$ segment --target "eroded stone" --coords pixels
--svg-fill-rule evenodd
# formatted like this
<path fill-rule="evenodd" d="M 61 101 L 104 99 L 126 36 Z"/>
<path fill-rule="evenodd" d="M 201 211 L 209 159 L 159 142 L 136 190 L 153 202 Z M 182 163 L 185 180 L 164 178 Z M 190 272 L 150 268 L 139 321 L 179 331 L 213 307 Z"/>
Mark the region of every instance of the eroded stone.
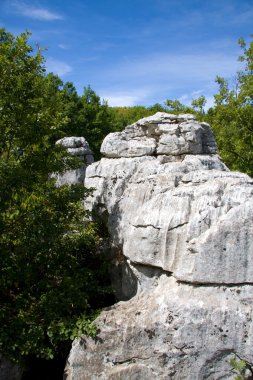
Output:
<path fill-rule="evenodd" d="M 133 380 L 173 379 L 200 380 L 234 380 L 230 359 L 238 356 L 252 363 L 253 351 L 253 326 L 252 322 L 253 282 L 253 179 L 244 174 L 229 171 L 216 153 L 216 145 L 209 124 L 198 123 L 192 115 L 172 115 L 159 112 L 153 116 L 139 120 L 119 134 L 113 134 L 104 140 L 102 152 L 107 156 L 87 168 L 85 186 L 95 188 L 94 195 L 90 200 L 90 208 L 95 209 L 107 225 L 111 240 L 111 248 L 114 259 L 113 272 L 115 291 L 118 299 L 125 300 L 104 311 L 96 321 L 99 331 L 96 339 L 84 337 L 74 342 L 66 368 L 66 380 L 105 380 L 110 379 Z M 137 142 L 140 154 L 133 153 L 133 141 Z M 152 151 L 147 149 L 147 141 L 153 144 Z"/>

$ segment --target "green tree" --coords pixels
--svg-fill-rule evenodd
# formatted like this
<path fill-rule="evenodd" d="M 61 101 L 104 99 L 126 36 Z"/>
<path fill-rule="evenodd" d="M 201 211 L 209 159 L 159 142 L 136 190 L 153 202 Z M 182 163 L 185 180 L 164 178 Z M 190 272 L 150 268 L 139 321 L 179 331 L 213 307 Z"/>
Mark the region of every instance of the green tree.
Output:
<path fill-rule="evenodd" d="M 195 115 L 196 119 L 203 121 L 206 121 L 207 119 L 205 111 L 206 99 L 203 95 L 198 98 L 192 100 L 191 105 L 192 106 L 183 105 L 180 101 L 176 100 L 166 100 L 165 104 L 167 105 L 167 112 L 171 112 L 176 114 L 185 113 L 189 113 Z"/>
<path fill-rule="evenodd" d="M 253 169 L 252 165 L 253 155 L 253 68 L 253 42 L 250 43 L 248 47 L 243 39 L 239 39 L 239 43 L 242 49 L 242 55 L 238 59 L 244 63 L 244 69 L 237 73 L 234 86 L 230 86 L 228 80 L 218 76 L 216 80 L 219 87 L 219 91 L 215 96 L 215 106 L 208 111 L 208 120 L 214 129 L 219 149 L 220 154 L 223 159 L 230 169 L 241 171 L 253 176 Z"/>
<path fill-rule="evenodd" d="M 159 103 L 157 103 L 153 104 L 154 105 L 148 107 L 148 111 L 152 112 L 152 114 L 156 113 L 157 112 L 168 112 L 168 111 L 167 107 L 163 106 Z"/>
<path fill-rule="evenodd" d="M 150 115 L 155 112 L 153 112 L 148 110 L 146 107 L 142 106 L 134 106 L 130 107 L 115 107 L 112 109 L 115 115 L 115 125 L 117 126 L 117 130 L 122 130 L 128 125 L 130 125 L 142 118 Z"/>
<path fill-rule="evenodd" d="M 168 99 L 165 102 L 165 103 L 168 108 L 169 112 L 175 112 L 176 114 L 181 113 L 185 113 L 191 111 L 190 107 L 188 107 L 183 104 L 178 100 L 174 100 Z"/>
<path fill-rule="evenodd" d="M 71 82 L 66 82 L 65 84 L 61 83 L 59 89 L 62 93 L 64 105 L 64 113 L 67 118 L 68 122 L 62 128 L 66 136 L 82 136 L 88 139 L 88 136 L 85 135 L 85 132 L 82 127 L 81 111 L 83 106 L 82 105 L 81 99 L 76 90 L 74 86 Z"/>
<path fill-rule="evenodd" d="M 202 115 L 204 115 L 205 111 L 204 106 L 205 108 L 206 103 L 206 99 L 203 95 L 199 97 L 200 98 L 194 99 L 192 100 L 191 104 L 194 110 L 195 110 Z"/>
<path fill-rule="evenodd" d="M 233 368 L 233 372 L 234 371 L 236 375 L 234 379 L 235 380 L 246 380 L 253 377 L 253 370 L 252 363 L 251 363 L 246 360 L 242 359 L 237 355 L 235 355 L 235 357 L 230 359 L 230 363 Z"/>
<path fill-rule="evenodd" d="M 78 96 L 73 84 L 68 82 L 60 89 L 63 96 L 64 106 L 64 110 L 67 120 L 67 122 L 62 129 L 67 136 L 73 135 L 78 136 L 83 136 L 87 139 L 96 159 L 100 159 L 100 146 L 105 136 L 109 133 L 115 130 L 115 119 L 113 111 L 109 107 L 107 103 L 100 98 L 90 86 L 84 88 L 84 92 L 82 96 Z"/>
<path fill-rule="evenodd" d="M 115 122 L 115 130 L 119 131 L 123 129 L 128 125 L 135 123 L 138 120 L 145 117 L 150 116 L 157 112 L 167 112 L 167 109 L 160 104 L 158 103 L 148 107 L 143 106 L 121 107 L 116 107 L 112 108 L 113 114 L 114 112 Z"/>
<path fill-rule="evenodd" d="M 63 148 L 54 146 L 56 139 L 62 136 L 62 130 L 68 121 L 66 115 L 62 91 L 58 91 L 59 83 L 53 75 L 45 75 L 44 60 L 41 51 L 35 52 L 28 43 L 29 32 L 15 37 L 1 28 L 0 33 L 0 131 L 1 135 L 0 158 L 0 303 L 0 351 L 11 359 L 20 361 L 32 355 L 48 359 L 54 356 L 62 342 L 68 341 L 83 332 L 91 334 L 96 332 L 90 320 L 96 308 L 104 305 L 101 295 L 107 291 L 106 277 L 99 253 L 99 239 L 97 227 L 88 221 L 82 202 L 90 192 L 79 186 L 64 186 L 57 189 L 54 179 L 50 177 L 50 173 L 63 171 L 76 165 L 76 161 L 69 157 Z"/>
<path fill-rule="evenodd" d="M 82 108 L 80 112 L 80 117 L 82 125 L 82 129 L 84 132 L 84 136 L 86 136 L 93 151 L 95 158 L 96 159 L 100 158 L 100 147 L 103 140 L 105 136 L 113 130 L 113 119 L 110 110 L 105 100 L 101 101 L 100 97 L 93 91 L 89 85 L 88 87 L 84 87 L 84 92 L 81 98 Z"/>

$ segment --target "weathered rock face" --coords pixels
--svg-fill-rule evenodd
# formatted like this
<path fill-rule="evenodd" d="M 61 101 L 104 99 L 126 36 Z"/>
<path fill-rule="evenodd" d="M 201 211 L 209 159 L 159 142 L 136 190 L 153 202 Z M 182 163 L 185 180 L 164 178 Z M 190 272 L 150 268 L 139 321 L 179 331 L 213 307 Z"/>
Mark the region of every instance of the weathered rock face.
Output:
<path fill-rule="evenodd" d="M 66 137 L 57 141 L 56 144 L 61 145 L 67 150 L 69 154 L 73 156 L 77 156 L 80 160 L 80 168 L 75 170 L 69 170 L 64 173 L 60 175 L 58 174 L 56 175 L 57 179 L 57 187 L 66 184 L 83 184 L 84 179 L 87 166 L 94 162 L 93 156 L 88 143 L 84 137 Z"/>
<path fill-rule="evenodd" d="M 157 282 L 157 286 L 147 292 L 143 292 L 126 302 L 121 302 L 108 311 L 104 311 L 97 321 L 100 331 L 97 340 L 83 338 L 74 342 L 70 356 L 67 372 L 67 379 L 84 380 L 106 380 L 159 379 L 193 380 L 234 379 L 229 362 L 236 352 L 251 360 L 253 355 L 252 322 L 252 287 L 248 285 L 241 287 L 239 292 L 237 287 L 197 287 L 187 284 L 181 284 L 172 277 L 162 275 Z"/>
<path fill-rule="evenodd" d="M 106 157 L 87 168 L 85 185 L 96 188 L 91 204 L 107 223 L 112 242 L 112 251 L 115 257 L 114 270 L 115 291 L 119 299 L 124 300 L 101 314 L 97 321 L 100 331 L 96 340 L 84 337 L 74 343 L 66 369 L 67 380 L 104 379 L 181 379 L 234 379 L 229 360 L 235 353 L 252 363 L 253 359 L 253 325 L 252 321 L 253 283 L 253 180 L 245 174 L 230 172 L 220 160 L 216 153 L 216 145 L 211 131 L 207 123 L 198 123 L 192 115 L 172 115 L 159 113 L 151 117 L 140 120 L 120 133 L 110 134 L 103 142 L 101 150 Z"/>
<path fill-rule="evenodd" d="M 212 134 L 209 127 L 206 123 L 197 123 L 192 115 L 187 114 L 178 116 L 159 112 L 156 115 L 142 119 L 136 123 L 127 127 L 123 132 L 113 133 L 109 134 L 105 139 L 101 147 L 101 152 L 107 157 L 124 157 L 151 156 L 155 154 L 162 155 L 173 155 L 211 153 L 216 153 L 216 145 Z"/>

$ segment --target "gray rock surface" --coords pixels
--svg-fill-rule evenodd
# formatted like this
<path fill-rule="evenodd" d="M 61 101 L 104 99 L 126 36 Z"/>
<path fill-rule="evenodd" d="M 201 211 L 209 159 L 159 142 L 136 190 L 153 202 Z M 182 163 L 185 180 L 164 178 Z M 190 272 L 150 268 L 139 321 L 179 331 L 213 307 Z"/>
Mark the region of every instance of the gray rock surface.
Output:
<path fill-rule="evenodd" d="M 198 287 L 188 284 L 181 284 L 171 277 L 162 274 L 157 281 L 157 285 L 148 291 L 143 292 L 126 302 L 120 302 L 109 310 L 103 312 L 97 321 L 100 332 L 95 340 L 85 337 L 75 341 L 70 354 L 66 371 L 67 379 L 84 380 L 109 380 L 156 379 L 163 380 L 174 379 L 179 380 L 234 379 L 235 375 L 231 370 L 230 359 L 237 353 L 243 354 L 244 358 L 252 361 L 253 349 L 253 314 L 250 299 L 252 300 L 252 288 L 249 284 L 241 287 Z"/>
<path fill-rule="evenodd" d="M 94 195 L 90 200 L 90 207 L 96 210 L 107 225 L 111 238 L 111 247 L 114 263 L 112 270 L 115 292 L 120 302 L 102 313 L 98 319 L 99 333 L 95 340 L 84 337 L 74 342 L 66 368 L 66 379 L 73 380 L 120 379 L 124 380 L 183 379 L 227 379 L 232 380 L 234 376 L 229 361 L 235 354 L 253 363 L 253 325 L 252 321 L 253 283 L 253 180 L 245 174 L 230 172 L 220 160 L 210 127 L 205 123 L 198 123 L 192 115 L 173 115 L 159 113 L 140 120 L 120 133 L 110 134 L 104 141 L 101 149 L 106 157 L 87 167 L 85 186 L 96 188 Z"/>
<path fill-rule="evenodd" d="M 104 140 L 101 147 L 101 152 L 104 156 L 113 158 L 118 157 L 127 157 L 150 156 L 154 155 L 155 153 L 175 156 L 187 154 L 216 153 L 216 145 L 212 134 L 209 127 L 206 123 L 200 123 L 196 122 L 193 116 L 188 114 L 182 115 L 175 115 L 159 112 L 152 117 L 147 117 L 136 122 L 136 123 L 125 128 L 123 132 L 110 133 Z"/>
<path fill-rule="evenodd" d="M 56 142 L 57 145 L 62 145 L 67 150 L 69 154 L 73 156 L 77 156 L 80 160 L 80 168 L 73 170 L 68 170 L 61 174 L 55 174 L 57 187 L 66 184 L 83 184 L 84 179 L 87 166 L 94 162 L 93 156 L 88 143 L 84 137 L 66 137 L 61 139 Z"/>
<path fill-rule="evenodd" d="M 3 380 L 21 380 L 22 378 L 23 370 L 24 369 L 19 366 L 11 362 L 5 358 L 0 355 L 0 379 Z"/>

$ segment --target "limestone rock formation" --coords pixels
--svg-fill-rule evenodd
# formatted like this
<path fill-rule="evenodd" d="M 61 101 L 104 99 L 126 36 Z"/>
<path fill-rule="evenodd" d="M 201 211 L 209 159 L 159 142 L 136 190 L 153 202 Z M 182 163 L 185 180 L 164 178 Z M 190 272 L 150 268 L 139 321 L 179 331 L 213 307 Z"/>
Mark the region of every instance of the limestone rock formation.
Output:
<path fill-rule="evenodd" d="M 209 124 L 197 122 L 192 115 L 176 115 L 158 113 L 153 116 L 142 119 L 119 133 L 109 134 L 103 142 L 101 149 L 105 157 L 87 168 L 85 185 L 96 189 L 89 206 L 96 210 L 108 228 L 112 244 L 111 248 L 114 259 L 113 278 L 116 295 L 122 301 L 104 311 L 96 321 L 100 331 L 96 339 L 84 337 L 74 342 L 66 368 L 66 380 L 132 380 L 175 379 L 182 380 L 223 379 L 232 380 L 234 376 L 229 361 L 235 354 L 253 363 L 253 180 L 245 174 L 230 172 L 220 160 Z"/>
<path fill-rule="evenodd" d="M 62 145 L 67 150 L 69 154 L 73 156 L 77 156 L 80 160 L 80 168 L 73 170 L 69 170 L 62 174 L 56 174 L 57 182 L 57 187 L 66 184 L 83 184 L 84 179 L 87 166 L 94 162 L 93 156 L 88 143 L 84 137 L 66 137 L 61 139 L 56 142 L 57 145 Z"/>

